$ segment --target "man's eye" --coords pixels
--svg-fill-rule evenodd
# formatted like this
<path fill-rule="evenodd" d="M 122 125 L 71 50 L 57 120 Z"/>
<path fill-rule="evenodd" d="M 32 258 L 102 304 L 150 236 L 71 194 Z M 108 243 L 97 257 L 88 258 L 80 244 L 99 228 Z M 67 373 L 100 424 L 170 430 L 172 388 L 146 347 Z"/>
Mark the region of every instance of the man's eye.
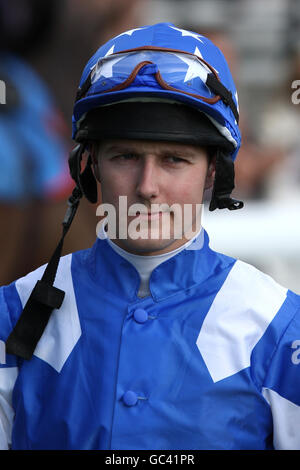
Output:
<path fill-rule="evenodd" d="M 167 159 L 168 162 L 171 163 L 177 164 L 179 163 L 183 163 L 187 161 L 179 157 L 172 156 L 168 156 Z"/>

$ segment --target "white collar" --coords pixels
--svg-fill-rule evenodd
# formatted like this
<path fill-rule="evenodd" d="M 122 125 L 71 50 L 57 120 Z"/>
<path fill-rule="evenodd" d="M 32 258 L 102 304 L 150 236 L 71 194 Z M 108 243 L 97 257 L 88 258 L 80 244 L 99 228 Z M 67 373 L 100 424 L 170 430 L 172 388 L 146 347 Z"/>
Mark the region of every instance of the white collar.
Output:
<path fill-rule="evenodd" d="M 141 281 L 138 296 L 143 297 L 150 295 L 149 286 L 149 280 L 152 272 L 157 266 L 186 249 L 195 249 L 190 246 L 198 237 L 201 244 L 203 244 L 204 236 L 199 236 L 200 234 L 204 235 L 203 227 L 195 234 L 193 238 L 181 246 L 169 252 L 161 254 L 148 256 L 133 254 L 121 248 L 108 238 L 107 234 L 104 229 L 106 223 L 103 223 L 99 232 L 98 237 L 102 239 L 106 239 L 113 250 L 133 265 L 140 275 Z M 197 249 L 201 248 L 197 243 Z"/>

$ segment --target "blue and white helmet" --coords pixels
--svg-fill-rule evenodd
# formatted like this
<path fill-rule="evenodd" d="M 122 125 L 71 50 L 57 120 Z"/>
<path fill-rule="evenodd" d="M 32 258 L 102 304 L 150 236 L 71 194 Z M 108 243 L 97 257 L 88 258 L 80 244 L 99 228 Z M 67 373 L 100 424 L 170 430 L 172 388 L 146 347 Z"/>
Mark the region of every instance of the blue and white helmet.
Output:
<path fill-rule="evenodd" d="M 234 176 L 233 163 L 241 145 L 241 136 L 238 124 L 239 117 L 237 93 L 231 73 L 222 52 L 207 38 L 199 34 L 181 29 L 170 23 L 160 23 L 154 25 L 139 27 L 120 34 L 101 46 L 88 62 L 82 74 L 73 113 L 73 138 L 80 143 L 88 139 L 87 132 L 82 130 L 82 124 L 89 112 L 97 108 L 101 108 L 117 103 L 158 100 L 184 104 L 199 111 L 206 116 L 230 146 L 226 161 L 219 162 L 219 171 L 215 187 L 223 202 L 213 204 L 217 207 L 240 208 L 241 204 L 232 204 L 229 200 L 230 193 L 234 186 L 233 182 Z M 223 184 L 225 178 L 230 187 Z"/>

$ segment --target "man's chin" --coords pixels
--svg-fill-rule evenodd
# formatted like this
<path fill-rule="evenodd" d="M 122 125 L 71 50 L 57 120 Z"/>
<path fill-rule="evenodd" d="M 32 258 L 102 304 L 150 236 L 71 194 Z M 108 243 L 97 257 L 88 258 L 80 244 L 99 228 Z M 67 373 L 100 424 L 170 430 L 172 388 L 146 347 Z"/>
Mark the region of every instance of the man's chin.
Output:
<path fill-rule="evenodd" d="M 128 238 L 124 239 L 113 240 L 119 247 L 131 253 L 143 256 L 148 256 L 157 255 L 169 252 L 175 249 L 185 243 L 185 240 L 175 239 L 141 239 L 143 238 L 133 239 Z"/>

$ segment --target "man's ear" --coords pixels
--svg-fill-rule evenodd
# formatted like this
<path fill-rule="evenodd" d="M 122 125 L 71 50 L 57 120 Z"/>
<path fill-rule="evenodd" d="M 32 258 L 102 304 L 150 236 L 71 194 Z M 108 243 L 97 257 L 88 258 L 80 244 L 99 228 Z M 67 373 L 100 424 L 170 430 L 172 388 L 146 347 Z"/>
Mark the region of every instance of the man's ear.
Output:
<path fill-rule="evenodd" d="M 100 177 L 100 173 L 98 161 L 98 147 L 95 143 L 91 143 L 90 146 L 90 154 L 92 159 L 93 171 L 96 179 L 100 182 L 101 178 Z"/>
<path fill-rule="evenodd" d="M 207 172 L 205 183 L 205 189 L 208 189 L 212 187 L 214 183 L 215 178 L 216 166 L 216 156 L 214 156 L 210 159 L 208 167 Z"/>

